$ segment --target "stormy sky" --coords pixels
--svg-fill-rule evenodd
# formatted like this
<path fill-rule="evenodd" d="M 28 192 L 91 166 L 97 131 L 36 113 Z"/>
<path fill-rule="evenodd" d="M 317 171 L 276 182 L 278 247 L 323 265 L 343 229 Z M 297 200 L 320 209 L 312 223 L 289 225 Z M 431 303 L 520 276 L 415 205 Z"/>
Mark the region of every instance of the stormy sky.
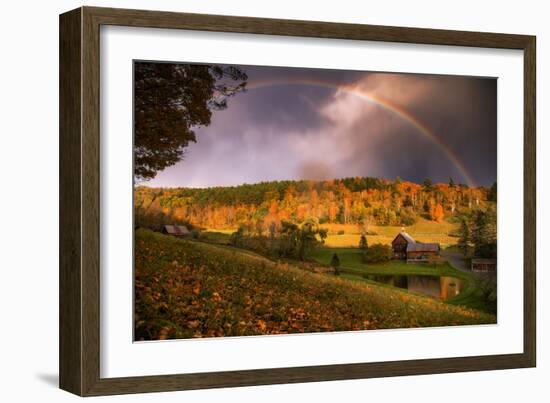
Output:
<path fill-rule="evenodd" d="M 496 106 L 497 79 L 450 76 L 382 73 L 279 67 L 238 66 L 248 74 L 248 90 L 229 99 L 228 109 L 214 112 L 210 126 L 195 128 L 197 142 L 189 145 L 181 162 L 158 173 L 155 179 L 142 184 L 158 187 L 204 187 L 234 185 L 284 179 L 326 179 L 359 176 L 381 177 L 389 179 L 399 178 L 419 182 L 429 177 L 435 182 L 447 182 L 451 176 L 456 182 L 472 185 L 489 185 L 496 180 L 497 104 Z"/>

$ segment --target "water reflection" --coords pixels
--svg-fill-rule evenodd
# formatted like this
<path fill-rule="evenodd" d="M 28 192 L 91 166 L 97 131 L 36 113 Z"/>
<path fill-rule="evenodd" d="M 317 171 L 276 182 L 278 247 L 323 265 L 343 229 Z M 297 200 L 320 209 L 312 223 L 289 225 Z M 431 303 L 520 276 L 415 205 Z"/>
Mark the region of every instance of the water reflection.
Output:
<path fill-rule="evenodd" d="M 441 276 L 398 275 L 364 275 L 365 278 L 374 281 L 387 284 L 414 292 L 421 293 L 426 295 L 444 300 L 452 298 L 460 294 L 463 289 L 463 281 L 457 278 Z"/>

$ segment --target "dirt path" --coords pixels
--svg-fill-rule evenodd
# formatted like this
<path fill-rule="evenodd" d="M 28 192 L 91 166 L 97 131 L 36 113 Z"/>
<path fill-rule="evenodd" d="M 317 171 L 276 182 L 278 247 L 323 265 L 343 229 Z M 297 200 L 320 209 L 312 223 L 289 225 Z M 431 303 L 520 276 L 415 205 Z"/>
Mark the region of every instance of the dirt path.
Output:
<path fill-rule="evenodd" d="M 451 266 L 461 271 L 470 273 L 470 267 L 466 263 L 464 258 L 461 252 L 456 250 L 441 250 L 441 256 L 447 260 Z"/>

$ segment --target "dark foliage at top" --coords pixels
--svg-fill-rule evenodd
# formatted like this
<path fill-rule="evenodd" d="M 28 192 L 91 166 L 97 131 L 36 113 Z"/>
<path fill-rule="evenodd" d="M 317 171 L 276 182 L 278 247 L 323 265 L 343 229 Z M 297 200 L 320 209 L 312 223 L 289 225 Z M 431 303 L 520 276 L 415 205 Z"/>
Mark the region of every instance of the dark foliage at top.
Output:
<path fill-rule="evenodd" d="M 135 160 L 134 175 L 136 180 L 140 181 L 154 178 L 157 172 L 180 161 L 189 142 L 196 142 L 196 137 L 192 127 L 210 125 L 212 110 L 226 109 L 228 98 L 245 89 L 247 77 L 246 73 L 233 66 L 201 65 L 162 63 L 138 62 L 134 66 L 134 156 Z"/>

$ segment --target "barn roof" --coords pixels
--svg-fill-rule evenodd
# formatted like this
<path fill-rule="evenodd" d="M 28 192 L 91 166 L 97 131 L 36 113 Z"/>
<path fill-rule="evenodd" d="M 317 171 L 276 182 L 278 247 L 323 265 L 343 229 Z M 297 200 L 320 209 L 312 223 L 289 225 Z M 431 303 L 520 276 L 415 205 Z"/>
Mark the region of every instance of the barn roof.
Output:
<path fill-rule="evenodd" d="M 417 242 L 407 233 L 408 232 L 402 231 L 393 239 L 395 240 L 399 235 L 403 236 L 408 243 L 409 244 L 413 244 Z"/>
<path fill-rule="evenodd" d="M 164 228 L 167 233 L 173 235 L 188 235 L 191 233 L 190 232 L 186 226 L 182 225 L 165 225 Z"/>
<path fill-rule="evenodd" d="M 422 243 L 416 242 L 414 243 L 408 243 L 406 251 L 409 252 L 435 252 L 439 251 L 440 247 L 438 243 Z"/>

